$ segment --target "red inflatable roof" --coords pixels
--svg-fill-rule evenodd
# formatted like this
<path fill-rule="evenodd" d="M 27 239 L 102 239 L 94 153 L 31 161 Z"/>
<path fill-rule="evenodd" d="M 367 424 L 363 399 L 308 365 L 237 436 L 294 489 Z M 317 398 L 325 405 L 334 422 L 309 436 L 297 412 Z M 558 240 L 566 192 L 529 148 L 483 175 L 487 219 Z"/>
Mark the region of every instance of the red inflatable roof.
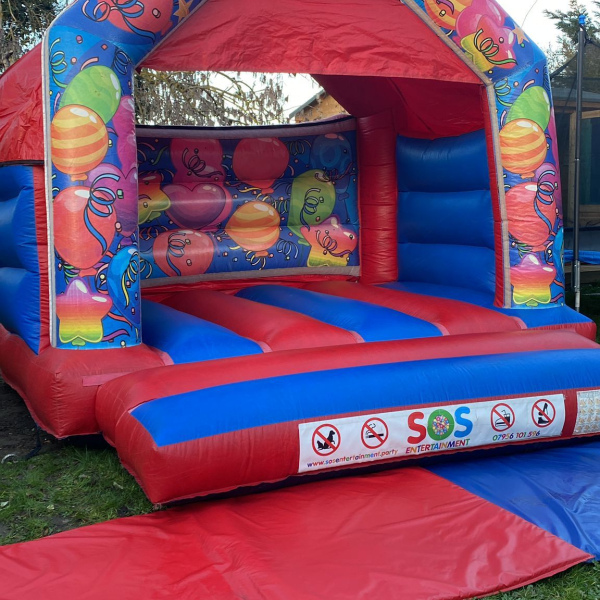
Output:
<path fill-rule="evenodd" d="M 297 73 L 399 77 L 477 83 L 481 81 L 471 68 L 408 7 L 397 0 L 370 0 L 366 2 L 349 2 L 345 0 L 310 1 L 300 0 L 209 0 L 196 11 L 142 62 L 142 66 L 159 70 L 173 70 L 175 64 L 178 69 L 194 71 L 211 70 Z"/>
<path fill-rule="evenodd" d="M 41 45 L 38 45 L 5 72 L 0 79 L 0 162 L 44 160 L 43 128 L 43 107 L 41 77 Z"/>

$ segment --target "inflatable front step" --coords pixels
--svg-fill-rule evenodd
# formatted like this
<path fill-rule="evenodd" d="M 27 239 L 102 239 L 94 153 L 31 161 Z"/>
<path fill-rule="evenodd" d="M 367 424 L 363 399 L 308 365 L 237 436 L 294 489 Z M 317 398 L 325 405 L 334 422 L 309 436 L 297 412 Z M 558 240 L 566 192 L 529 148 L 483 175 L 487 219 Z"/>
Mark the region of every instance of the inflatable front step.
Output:
<path fill-rule="evenodd" d="M 123 463 L 135 475 L 152 501 L 159 503 L 285 479 L 291 476 L 374 463 L 412 459 L 426 455 L 566 438 L 600 431 L 587 408 L 600 406 L 600 353 L 597 344 L 570 331 L 522 331 L 372 343 L 368 353 L 359 345 L 279 352 L 207 362 L 168 366 L 129 374 L 102 385 L 97 398 L 97 419 L 107 439 L 116 446 Z"/>

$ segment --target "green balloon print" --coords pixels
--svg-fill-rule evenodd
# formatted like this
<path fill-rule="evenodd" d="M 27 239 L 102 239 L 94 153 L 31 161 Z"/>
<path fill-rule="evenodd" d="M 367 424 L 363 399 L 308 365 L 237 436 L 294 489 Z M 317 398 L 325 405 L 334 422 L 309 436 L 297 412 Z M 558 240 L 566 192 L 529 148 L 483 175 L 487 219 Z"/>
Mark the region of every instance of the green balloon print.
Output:
<path fill-rule="evenodd" d="M 551 105 L 549 97 L 546 91 L 541 86 L 532 86 L 523 91 L 520 96 L 516 99 L 509 111 L 506 122 L 508 122 L 523 118 L 533 121 L 539 125 L 544 130 L 547 128 L 550 117 Z"/>
<path fill-rule="evenodd" d="M 110 68 L 102 66 L 93 66 L 80 71 L 68 85 L 61 99 L 60 107 L 76 104 L 87 107 L 97 113 L 106 124 L 113 117 L 118 108 L 121 97 L 121 89 L 119 81 L 115 73 Z"/>
<path fill-rule="evenodd" d="M 311 227 L 325 220 L 332 214 L 336 198 L 334 184 L 322 170 L 310 170 L 295 178 L 292 185 L 288 225 L 289 229 L 297 235 L 301 244 L 309 245 L 300 231 L 302 227 Z"/>

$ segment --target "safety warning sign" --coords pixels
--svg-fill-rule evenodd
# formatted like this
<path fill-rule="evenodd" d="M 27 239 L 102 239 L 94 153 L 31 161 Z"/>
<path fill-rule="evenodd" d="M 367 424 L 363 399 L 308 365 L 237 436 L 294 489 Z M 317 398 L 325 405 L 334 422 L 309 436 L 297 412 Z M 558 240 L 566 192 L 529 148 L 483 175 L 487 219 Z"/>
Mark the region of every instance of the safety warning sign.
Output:
<path fill-rule="evenodd" d="M 378 418 L 374 418 L 365 422 L 362 429 L 362 441 L 366 448 L 373 449 L 381 447 L 387 440 L 389 433 L 387 425 L 383 419 Z"/>
<path fill-rule="evenodd" d="M 511 406 L 505 403 L 499 403 L 494 406 L 491 412 L 491 425 L 494 430 L 500 432 L 510 429 L 515 424 L 515 414 Z"/>
<path fill-rule="evenodd" d="M 338 448 L 341 440 L 339 431 L 335 426 L 328 424 L 324 424 L 317 427 L 314 432 L 312 438 L 312 444 L 314 452 L 320 456 L 327 456 L 333 454 Z"/>
<path fill-rule="evenodd" d="M 374 414 L 300 423 L 299 428 L 299 472 L 339 467 L 347 464 L 394 459 L 446 451 L 453 451 L 475 447 L 524 441 L 560 436 L 565 422 L 565 398 L 561 393 L 546 396 L 526 397 L 447 405 L 437 405 Z"/>
<path fill-rule="evenodd" d="M 550 426 L 553 422 L 556 415 L 556 411 L 554 405 L 549 400 L 544 398 L 535 402 L 532 411 L 532 418 L 535 426 L 544 428 Z"/>

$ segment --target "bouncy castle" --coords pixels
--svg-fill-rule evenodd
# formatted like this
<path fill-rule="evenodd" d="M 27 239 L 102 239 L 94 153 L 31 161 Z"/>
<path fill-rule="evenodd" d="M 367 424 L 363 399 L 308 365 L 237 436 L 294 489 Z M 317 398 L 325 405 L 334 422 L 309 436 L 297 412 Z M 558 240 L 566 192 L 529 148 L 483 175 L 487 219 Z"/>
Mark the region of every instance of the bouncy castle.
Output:
<path fill-rule="evenodd" d="M 312 10 L 301 0 L 75 0 L 53 23 L 42 42 L 0 77 L 0 367 L 4 380 L 22 395 L 38 425 L 58 437 L 102 432 L 152 501 L 159 503 L 315 474 L 436 455 L 593 435 L 600 433 L 600 361 L 594 323 L 564 305 L 563 234 L 556 134 L 546 57 L 494 0 L 325 0 Z M 136 125 L 132 75 L 140 67 L 162 70 L 310 73 L 350 115 L 301 125 L 207 128 Z"/>

